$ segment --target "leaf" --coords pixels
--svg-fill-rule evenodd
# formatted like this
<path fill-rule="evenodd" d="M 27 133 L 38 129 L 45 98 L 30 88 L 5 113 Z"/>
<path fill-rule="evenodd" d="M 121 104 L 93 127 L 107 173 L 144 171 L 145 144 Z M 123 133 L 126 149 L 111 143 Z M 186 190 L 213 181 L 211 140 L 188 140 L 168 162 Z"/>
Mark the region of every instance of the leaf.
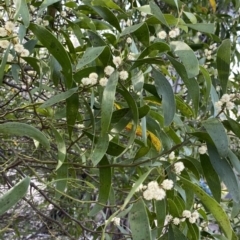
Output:
<path fill-rule="evenodd" d="M 149 46 L 149 30 L 147 25 L 144 21 L 143 23 L 136 24 L 132 26 L 126 27 L 120 35 L 121 36 L 129 35 L 133 33 L 138 40 L 140 42 L 145 46 Z"/>
<path fill-rule="evenodd" d="M 26 177 L 19 182 L 13 187 L 8 191 L 1 196 L 0 199 L 0 215 L 2 215 L 7 211 L 13 207 L 16 203 L 24 197 L 27 192 L 28 188 L 30 184 L 30 178 L 28 177 Z"/>
<path fill-rule="evenodd" d="M 0 70 L 0 85 L 2 85 L 4 74 L 5 68 L 7 61 L 8 56 L 11 45 L 10 44 L 3 56 L 1 61 Z"/>
<path fill-rule="evenodd" d="M 67 186 L 68 176 L 68 166 L 66 165 L 62 165 L 61 167 L 57 169 L 56 173 L 56 177 L 55 179 L 56 183 L 55 190 L 56 188 L 55 194 L 55 198 L 60 199 L 62 195 L 62 193 L 64 193 Z"/>
<path fill-rule="evenodd" d="M 31 23 L 29 27 L 29 28 L 43 45 L 45 47 L 49 50 L 49 51 L 56 59 L 62 67 L 62 72 L 66 80 L 65 84 L 69 90 L 72 86 L 72 80 L 73 82 L 72 73 L 72 67 L 70 59 L 68 54 L 63 46 L 53 34 L 45 28 L 41 26 Z"/>
<path fill-rule="evenodd" d="M 51 5 L 52 5 L 57 2 L 60 2 L 62 0 L 44 0 L 40 6 L 40 7 L 41 12 L 46 8 Z"/>
<path fill-rule="evenodd" d="M 215 14 L 216 10 L 217 5 L 215 0 L 209 0 L 209 2 L 213 10 L 213 14 L 214 12 Z"/>
<path fill-rule="evenodd" d="M 209 100 L 211 89 L 212 84 L 210 75 L 209 75 L 208 71 L 204 68 L 200 66 L 200 70 L 203 76 L 204 77 L 206 90 L 204 94 L 204 99 L 206 103 L 206 106 Z"/>
<path fill-rule="evenodd" d="M 83 67 L 97 59 L 103 52 L 106 47 L 104 46 L 99 46 L 101 47 L 97 47 L 87 48 L 83 56 L 79 61 L 76 68 L 79 69 Z"/>
<path fill-rule="evenodd" d="M 16 21 L 18 18 L 20 14 L 22 18 L 22 20 L 23 22 L 25 27 L 28 28 L 30 23 L 30 17 L 27 4 L 26 0 L 15 0 L 16 7 L 16 11 L 14 15 L 14 20 Z"/>
<path fill-rule="evenodd" d="M 208 185 L 211 191 L 213 196 L 217 202 L 220 202 L 221 198 L 221 183 L 220 183 L 218 175 L 214 169 L 209 158 L 205 153 L 204 155 L 200 155 L 201 167 L 202 165 L 203 172 L 206 179 Z"/>
<path fill-rule="evenodd" d="M 183 12 L 190 21 L 192 24 L 196 24 L 197 23 L 197 19 L 195 15 L 193 13 L 184 11 Z"/>
<path fill-rule="evenodd" d="M 39 60 L 33 57 L 23 57 L 24 60 L 36 71 L 39 76 L 40 76 L 41 73 L 40 64 Z"/>
<path fill-rule="evenodd" d="M 228 158 L 230 161 L 235 170 L 240 174 L 240 162 L 237 156 L 230 150 L 229 150 L 228 154 Z"/>
<path fill-rule="evenodd" d="M 198 186 L 194 184 L 186 179 L 182 177 L 179 177 L 181 181 L 185 186 L 186 187 L 192 189 L 197 196 L 203 203 L 213 215 L 215 219 L 216 219 L 223 231 L 225 235 L 228 239 L 237 240 L 237 237 L 234 232 L 231 226 L 228 215 L 227 214 L 223 209 L 220 204 L 219 204 L 212 198 L 207 194 Z"/>
<path fill-rule="evenodd" d="M 167 211 L 167 208 L 166 199 L 162 199 L 164 200 L 158 201 L 155 200 L 154 202 L 156 210 L 157 224 L 158 232 L 158 236 L 161 236 L 163 228 L 164 228 L 165 219 Z"/>
<path fill-rule="evenodd" d="M 151 11 L 154 16 L 163 24 L 169 28 L 169 26 L 160 8 L 154 1 L 150 1 L 149 6 L 150 4 Z"/>
<path fill-rule="evenodd" d="M 150 225 L 145 205 L 142 199 L 140 199 L 140 200 L 133 204 L 133 206 L 129 214 L 129 217 L 130 227 L 132 235 L 132 239 L 135 240 L 146 239 L 151 240 L 152 238 L 150 230 Z"/>
<path fill-rule="evenodd" d="M 93 8 L 95 12 L 97 12 L 99 16 L 100 16 L 110 24 L 114 27 L 120 32 L 121 32 L 121 28 L 119 24 L 118 18 L 114 15 L 112 11 L 105 7 L 99 6 L 94 6 L 96 7 L 91 7 Z"/>
<path fill-rule="evenodd" d="M 73 94 L 77 92 L 78 88 L 76 87 L 77 88 L 73 88 L 65 92 L 63 92 L 52 97 L 46 101 L 41 105 L 40 104 L 40 108 L 46 108 L 51 106 L 55 104 L 65 100 L 73 95 Z"/>
<path fill-rule="evenodd" d="M 144 76 L 142 71 L 141 70 L 137 70 L 135 73 L 135 74 L 132 75 L 131 79 L 134 90 L 134 91 L 139 92 L 141 92 L 144 84 Z"/>
<path fill-rule="evenodd" d="M 106 42 L 102 39 L 103 38 L 96 33 L 96 32 L 89 30 L 87 32 L 90 42 L 91 43 L 93 47 L 106 46 Z"/>
<path fill-rule="evenodd" d="M 169 82 L 160 72 L 153 68 L 153 76 L 155 83 L 155 84 L 159 97 L 162 97 L 162 103 L 164 118 L 164 125 L 166 126 L 170 125 L 173 120 L 175 114 L 176 108 L 174 94 L 171 86 Z"/>
<path fill-rule="evenodd" d="M 58 163 L 56 169 L 57 170 L 61 167 L 65 160 L 66 156 L 66 148 L 64 140 L 60 133 L 53 127 L 51 128 L 54 134 L 56 141 L 58 152 Z"/>
<path fill-rule="evenodd" d="M 193 116 L 193 112 L 191 107 L 186 103 L 184 102 L 182 98 L 176 95 L 175 98 L 176 104 L 176 108 L 180 111 L 182 115 L 187 117 L 189 118 Z"/>
<path fill-rule="evenodd" d="M 6 123 L 0 124 L 0 133 L 7 135 L 11 135 L 24 136 L 30 137 L 36 140 L 42 144 L 45 148 L 50 149 L 50 144 L 48 140 L 44 134 L 37 129 L 27 124 L 23 123 L 12 122 L 8 122 Z"/>
<path fill-rule="evenodd" d="M 199 74 L 199 65 L 198 60 L 196 56 L 193 51 L 188 45 L 181 41 L 172 41 L 171 43 L 170 41 L 170 46 L 173 52 L 179 57 L 186 69 L 187 75 L 190 78 L 192 78 Z"/>
<path fill-rule="evenodd" d="M 227 135 L 224 128 L 222 124 L 219 120 L 215 118 L 212 118 L 202 122 L 202 124 L 213 141 L 221 157 L 226 157 L 228 154 L 228 140 Z"/>
<path fill-rule="evenodd" d="M 217 65 L 218 75 L 221 87 L 222 87 L 222 92 L 225 93 L 226 93 L 228 80 L 230 72 L 230 67 L 231 49 L 231 42 L 229 39 L 225 39 L 219 47 L 217 51 L 217 60 L 216 58 Z"/>
<path fill-rule="evenodd" d="M 106 156 L 104 156 L 99 163 L 99 190 L 98 203 L 100 203 L 101 204 L 96 204 L 91 210 L 88 215 L 91 216 L 95 216 L 99 211 L 103 209 L 105 204 L 106 204 L 109 197 L 111 187 L 112 177 L 112 168 L 105 165 L 109 165 L 109 162 Z M 100 167 L 102 166 L 106 166 L 107 167 Z M 102 204 L 104 205 L 99 205 Z"/>
<path fill-rule="evenodd" d="M 185 24 L 186 26 L 195 30 L 201 32 L 212 34 L 214 34 L 215 30 L 215 25 L 210 23 L 197 23 L 193 24 Z"/>

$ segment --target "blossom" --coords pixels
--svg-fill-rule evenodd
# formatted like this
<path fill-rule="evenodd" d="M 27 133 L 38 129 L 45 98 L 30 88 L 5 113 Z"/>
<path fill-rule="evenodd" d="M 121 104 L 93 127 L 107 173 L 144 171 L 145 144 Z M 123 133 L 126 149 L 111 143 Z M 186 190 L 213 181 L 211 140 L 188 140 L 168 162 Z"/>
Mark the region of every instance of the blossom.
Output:
<path fill-rule="evenodd" d="M 117 57 L 113 57 L 113 62 L 117 69 L 121 64 L 122 62 L 122 58 L 118 56 Z"/>
<path fill-rule="evenodd" d="M 24 46 L 23 45 L 18 43 L 19 44 L 15 44 L 14 48 L 16 52 L 20 53 L 24 50 Z"/>
<path fill-rule="evenodd" d="M 214 104 L 217 109 L 217 110 L 221 110 L 223 103 L 224 102 L 219 101 L 218 102 L 214 102 L 216 103 Z"/>
<path fill-rule="evenodd" d="M 199 213 L 196 211 L 194 211 L 191 215 L 191 217 L 198 219 L 199 217 Z"/>
<path fill-rule="evenodd" d="M 153 198 L 157 200 L 161 200 L 165 198 L 166 194 L 164 190 L 160 188 L 158 188 L 156 192 L 154 194 Z"/>
<path fill-rule="evenodd" d="M 155 36 L 150 36 L 150 42 L 151 42 L 155 40 Z"/>
<path fill-rule="evenodd" d="M 13 61 L 14 57 L 12 54 L 8 54 L 7 61 L 9 62 Z"/>
<path fill-rule="evenodd" d="M 198 148 L 198 152 L 201 154 L 205 154 L 207 151 L 207 147 L 203 145 L 202 146 Z"/>
<path fill-rule="evenodd" d="M 60 13 L 62 17 L 66 17 L 67 15 L 66 11 L 61 11 L 61 13 Z"/>
<path fill-rule="evenodd" d="M 189 210 L 185 210 L 182 212 L 182 216 L 188 218 L 192 217 L 191 216 L 191 212 Z"/>
<path fill-rule="evenodd" d="M 176 34 L 176 36 L 179 36 L 180 34 L 180 29 L 179 28 L 175 28 L 174 30 Z"/>
<path fill-rule="evenodd" d="M 175 38 L 177 36 L 175 30 L 171 30 L 169 33 L 169 37 L 171 38 Z"/>
<path fill-rule="evenodd" d="M 148 183 L 147 188 L 150 190 L 154 191 L 158 189 L 159 187 L 158 183 L 156 181 L 152 181 Z"/>
<path fill-rule="evenodd" d="M 173 216 L 169 214 L 167 214 L 165 218 L 165 222 L 168 223 L 173 219 Z"/>
<path fill-rule="evenodd" d="M 180 221 L 180 219 L 176 217 L 173 219 L 173 224 L 175 225 L 179 225 Z"/>
<path fill-rule="evenodd" d="M 162 30 L 163 31 L 161 31 L 156 35 L 161 39 L 166 39 L 167 35 L 167 33 L 166 32 Z"/>
<path fill-rule="evenodd" d="M 106 66 L 104 69 L 105 74 L 109 76 L 113 73 L 115 69 L 111 66 Z"/>
<path fill-rule="evenodd" d="M 49 25 L 49 21 L 47 20 L 43 20 L 42 24 L 43 22 L 43 26 L 48 26 Z"/>
<path fill-rule="evenodd" d="M 7 33 L 6 29 L 5 29 L 1 27 L 0 28 L 0 36 L 3 37 L 7 35 Z"/>
<path fill-rule="evenodd" d="M 195 223 L 197 219 L 193 217 L 189 217 L 189 222 L 193 224 L 194 223 Z"/>
<path fill-rule="evenodd" d="M 126 80 L 127 79 L 129 75 L 128 76 L 128 72 L 123 70 L 123 72 L 122 70 L 119 74 L 120 79 L 122 80 Z"/>
<path fill-rule="evenodd" d="M 172 189 L 174 184 L 172 180 L 166 179 L 161 183 L 163 184 L 161 184 L 163 189 L 168 190 Z"/>
<path fill-rule="evenodd" d="M 115 217 L 110 221 L 114 223 L 114 225 L 119 226 L 120 226 L 120 221 L 121 219 L 117 217 Z"/>
<path fill-rule="evenodd" d="M 91 80 L 90 78 L 82 78 L 82 81 L 81 79 L 82 84 L 86 86 L 86 85 L 90 85 L 92 81 Z"/>
<path fill-rule="evenodd" d="M 21 56 L 24 57 L 30 56 L 29 55 L 29 51 L 27 49 L 23 49 L 22 53 L 21 51 Z"/>
<path fill-rule="evenodd" d="M 147 187 L 142 184 L 141 184 L 136 188 L 135 192 L 138 192 L 143 190 Z M 132 187 L 136 186 L 135 185 L 135 183 L 134 183 Z"/>
<path fill-rule="evenodd" d="M 182 162 L 178 162 L 174 164 L 174 170 L 176 174 L 180 174 L 184 169 L 185 167 L 183 163 Z"/>
<path fill-rule="evenodd" d="M 109 78 L 104 77 L 99 80 L 99 84 L 104 87 L 105 86 L 107 85 L 108 79 Z"/>
<path fill-rule="evenodd" d="M 147 190 L 146 189 L 143 193 L 143 197 L 147 200 L 151 200 L 153 199 L 157 200 L 161 200 L 164 199 L 166 195 L 165 191 L 161 188 L 159 186 L 157 182 L 156 181 L 152 181 L 148 183 Z"/>
<path fill-rule="evenodd" d="M 230 101 L 230 95 L 228 94 L 223 94 L 220 100 L 221 102 L 226 103 Z"/>
<path fill-rule="evenodd" d="M 8 20 L 5 24 L 5 29 L 10 32 L 12 32 L 14 30 L 15 26 L 15 24 L 13 22 L 9 21 Z"/>
<path fill-rule="evenodd" d="M 171 152 L 168 157 L 169 157 L 170 161 L 171 160 L 175 159 L 175 152 Z"/>
<path fill-rule="evenodd" d="M 97 83 L 97 79 L 95 78 L 89 78 L 91 81 L 91 85 L 95 85 Z"/>
<path fill-rule="evenodd" d="M 143 193 L 143 197 L 147 200 L 152 200 L 153 198 L 153 192 L 147 189 L 147 191 L 146 189 Z"/>
<path fill-rule="evenodd" d="M 0 47 L 4 49 L 8 48 L 8 47 L 10 43 L 8 40 L 0 40 Z"/>
<path fill-rule="evenodd" d="M 37 24 L 40 24 L 42 22 L 42 18 L 37 18 L 36 21 Z"/>
<path fill-rule="evenodd" d="M 232 110 L 234 107 L 234 103 L 230 101 L 226 103 L 226 107 L 228 110 Z"/>
<path fill-rule="evenodd" d="M 132 43 L 132 38 L 130 37 L 129 36 L 126 40 L 127 43 L 130 44 Z"/>
<path fill-rule="evenodd" d="M 92 73 L 90 73 L 89 76 L 90 79 L 98 79 L 98 74 L 94 72 Z"/>

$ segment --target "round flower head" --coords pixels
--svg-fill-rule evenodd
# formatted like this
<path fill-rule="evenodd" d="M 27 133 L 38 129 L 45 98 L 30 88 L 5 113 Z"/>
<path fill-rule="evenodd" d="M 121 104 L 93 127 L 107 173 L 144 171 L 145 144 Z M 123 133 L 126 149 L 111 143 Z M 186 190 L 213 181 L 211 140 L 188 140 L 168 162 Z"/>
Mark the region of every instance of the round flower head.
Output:
<path fill-rule="evenodd" d="M 132 38 L 128 37 L 126 41 L 129 45 L 130 44 L 132 43 Z"/>
<path fill-rule="evenodd" d="M 30 56 L 29 55 L 29 51 L 27 49 L 23 49 L 22 53 L 21 51 L 21 56 L 24 57 Z"/>
<path fill-rule="evenodd" d="M 183 163 L 182 162 L 178 162 L 174 164 L 174 170 L 176 174 L 180 174 L 184 169 L 185 168 Z"/>
<path fill-rule="evenodd" d="M 200 147 L 199 146 L 198 152 L 201 154 L 205 154 L 207 151 L 207 147 L 203 145 Z"/>
<path fill-rule="evenodd" d="M 19 44 L 15 44 L 14 48 L 16 52 L 21 53 L 24 49 L 23 45 L 18 43 Z"/>
<path fill-rule="evenodd" d="M 168 223 L 173 219 L 173 216 L 169 214 L 167 214 L 165 218 L 165 222 Z"/>
<path fill-rule="evenodd" d="M 223 94 L 220 100 L 221 102 L 226 103 L 230 101 L 230 95 L 228 94 Z"/>
<path fill-rule="evenodd" d="M 120 218 L 116 217 L 115 217 L 110 221 L 114 223 L 114 225 L 119 226 L 120 226 Z"/>
<path fill-rule="evenodd" d="M 104 70 L 105 74 L 109 76 L 113 73 L 115 69 L 111 66 L 106 66 Z"/>
<path fill-rule="evenodd" d="M 7 21 L 5 25 L 5 29 L 10 32 L 12 32 L 14 30 L 15 26 L 15 24 L 13 22 L 9 21 Z"/>
<path fill-rule="evenodd" d="M 223 103 L 224 102 L 219 101 L 218 102 L 214 102 L 216 103 L 214 104 L 217 109 L 217 110 L 221 110 Z"/>
<path fill-rule="evenodd" d="M 84 86 L 89 85 L 92 83 L 91 79 L 89 78 L 82 78 L 82 80 L 81 81 Z"/>
<path fill-rule="evenodd" d="M 0 40 L 0 47 L 4 49 L 8 48 L 8 47 L 10 44 L 11 43 L 7 40 Z"/>
<path fill-rule="evenodd" d="M 105 86 L 107 85 L 108 79 L 105 77 L 104 77 L 99 80 L 99 84 L 104 87 Z"/>
<path fill-rule="evenodd" d="M 152 191 L 151 191 L 147 189 L 147 190 L 144 191 L 143 194 L 144 199 L 148 200 L 152 200 L 154 196 Z"/>
<path fill-rule="evenodd" d="M 174 30 L 176 34 L 176 36 L 179 36 L 180 34 L 180 29 L 179 28 L 175 28 Z"/>
<path fill-rule="evenodd" d="M 61 13 L 60 13 L 62 17 L 66 17 L 67 15 L 66 11 L 61 11 Z"/>
<path fill-rule="evenodd" d="M 152 191 L 156 191 L 159 187 L 158 183 L 156 181 L 152 181 L 148 183 L 147 188 Z"/>
<path fill-rule="evenodd" d="M 121 71 L 119 74 L 120 79 L 122 80 L 126 80 L 128 77 L 129 76 L 127 71 Z"/>
<path fill-rule="evenodd" d="M 89 76 L 90 79 L 98 79 L 98 74 L 94 72 L 92 73 L 90 73 Z"/>
<path fill-rule="evenodd" d="M 161 200 L 165 198 L 166 194 L 164 190 L 160 188 L 158 188 L 154 193 L 154 194 L 153 198 L 157 200 Z"/>
<path fill-rule="evenodd" d="M 188 210 L 184 210 L 182 214 L 183 217 L 190 218 L 191 216 L 191 212 Z"/>
<path fill-rule="evenodd" d="M 230 101 L 226 103 L 226 107 L 228 110 L 232 110 L 234 107 L 234 103 Z"/>
<path fill-rule="evenodd" d="M 171 38 L 175 38 L 177 36 L 175 30 L 171 30 L 169 33 L 169 37 Z"/>
<path fill-rule="evenodd" d="M 163 184 L 161 184 L 163 189 L 168 190 L 172 189 L 174 184 L 173 185 L 173 181 L 168 179 L 166 179 L 161 183 Z"/>
<path fill-rule="evenodd" d="M 194 223 L 195 223 L 197 219 L 193 217 L 189 217 L 189 222 L 193 224 Z"/>
<path fill-rule="evenodd" d="M 7 32 L 5 28 L 0 27 L 0 36 L 3 37 L 7 35 Z"/>
<path fill-rule="evenodd" d="M 117 69 L 121 64 L 122 62 L 122 58 L 118 56 L 117 57 L 113 57 L 113 62 Z"/>
<path fill-rule="evenodd" d="M 175 159 L 175 152 L 171 152 L 169 155 L 169 159 L 171 160 Z"/>
<path fill-rule="evenodd" d="M 194 211 L 191 215 L 191 217 L 198 219 L 199 217 L 199 213 L 196 211 Z"/>
<path fill-rule="evenodd" d="M 168 34 L 164 31 L 161 31 L 157 34 L 158 38 L 162 39 L 166 39 L 167 35 Z"/>
<path fill-rule="evenodd" d="M 180 221 L 180 219 L 176 217 L 173 219 L 173 224 L 175 225 L 179 225 Z"/>

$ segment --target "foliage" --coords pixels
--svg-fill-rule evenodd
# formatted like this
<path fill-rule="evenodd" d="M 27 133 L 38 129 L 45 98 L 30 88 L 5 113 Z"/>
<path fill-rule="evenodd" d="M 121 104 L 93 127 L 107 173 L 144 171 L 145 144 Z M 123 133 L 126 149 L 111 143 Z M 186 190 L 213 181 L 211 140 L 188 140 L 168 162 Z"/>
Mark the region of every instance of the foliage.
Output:
<path fill-rule="evenodd" d="M 162 239 L 237 239 L 240 234 L 239 223 L 239 208 L 240 196 L 238 175 L 240 174 L 239 151 L 240 126 L 238 62 L 240 57 L 238 47 L 239 1 L 193 1 L 103 0 L 66 1 L 6 0 L 1 3 L 0 52 L 1 56 L 0 75 L 0 137 L 1 186 L 15 186 L 0 197 L 0 214 L 6 213 L 0 234 L 5 238 L 11 224 L 15 225 L 15 236 L 24 236 L 28 230 L 20 229 L 13 205 L 21 199 L 32 207 L 42 225 L 47 227 L 51 235 L 66 235 L 70 239 Z M 37 205 L 33 190 L 41 196 L 42 202 Z M 209 225 L 217 223 L 220 231 L 214 232 Z M 48 209 L 53 209 L 49 217 Z"/>

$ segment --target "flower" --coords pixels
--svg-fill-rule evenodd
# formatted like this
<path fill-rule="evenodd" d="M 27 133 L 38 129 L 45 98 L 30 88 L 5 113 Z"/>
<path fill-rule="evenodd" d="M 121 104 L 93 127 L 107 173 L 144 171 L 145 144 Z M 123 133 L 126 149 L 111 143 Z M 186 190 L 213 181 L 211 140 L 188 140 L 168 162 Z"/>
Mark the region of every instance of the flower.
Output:
<path fill-rule="evenodd" d="M 179 36 L 180 34 L 180 29 L 179 28 L 175 28 L 174 30 L 176 34 L 176 36 Z"/>
<path fill-rule="evenodd" d="M 104 70 L 105 74 L 109 76 L 113 73 L 115 69 L 111 66 L 106 66 Z"/>
<path fill-rule="evenodd" d="M 165 198 L 166 194 L 164 190 L 160 188 L 159 187 L 155 193 L 154 192 L 154 197 L 153 198 L 157 200 L 161 200 Z"/>
<path fill-rule="evenodd" d="M 182 216 L 188 218 L 192 217 L 191 216 L 191 212 L 189 210 L 185 210 L 182 212 Z"/>
<path fill-rule="evenodd" d="M 98 74 L 94 72 L 92 73 L 90 73 L 89 76 L 90 79 L 98 79 Z"/>
<path fill-rule="evenodd" d="M 234 107 L 235 106 L 233 102 L 230 101 L 226 103 L 226 106 L 227 110 L 232 110 Z"/>
<path fill-rule="evenodd" d="M 15 24 L 13 22 L 9 21 L 8 20 L 5 24 L 5 29 L 10 32 L 12 32 L 14 30 L 15 26 Z"/>
<path fill-rule="evenodd" d="M 19 44 L 15 44 L 14 48 L 16 52 L 20 53 L 24 50 L 24 46 L 23 45 L 18 43 Z"/>
<path fill-rule="evenodd" d="M 138 192 L 143 190 L 147 187 L 142 184 L 141 184 L 136 188 L 135 192 Z M 135 183 L 134 183 L 132 187 L 134 187 Z"/>
<path fill-rule="evenodd" d="M 171 160 L 175 159 L 175 152 L 171 152 L 168 157 L 169 157 L 170 161 Z"/>
<path fill-rule="evenodd" d="M 167 214 L 165 218 L 165 222 L 168 224 L 173 218 L 173 216 L 169 214 Z M 164 223 L 164 225 L 165 225 L 165 224 Z"/>
<path fill-rule="evenodd" d="M 146 189 L 143 193 L 143 197 L 147 200 L 153 200 L 151 199 L 159 200 L 163 200 L 161 199 L 165 198 L 166 194 L 164 190 L 163 189 L 159 187 L 158 183 L 156 181 L 152 181 L 148 183 L 147 190 Z"/>
<path fill-rule="evenodd" d="M 117 57 L 113 57 L 113 62 L 117 69 L 121 64 L 122 62 L 122 58 L 118 56 Z"/>
<path fill-rule="evenodd" d="M 81 81 L 84 86 L 89 85 L 92 83 L 91 79 L 89 78 L 82 78 L 82 80 Z"/>
<path fill-rule="evenodd" d="M 43 26 L 48 26 L 49 25 L 49 21 L 47 20 L 43 20 L 42 24 L 43 22 Z"/>
<path fill-rule="evenodd" d="M 60 13 L 62 17 L 66 17 L 67 15 L 66 11 L 61 11 L 61 13 Z"/>
<path fill-rule="evenodd" d="M 107 85 L 108 79 L 105 77 L 104 77 L 99 80 L 99 84 L 104 87 L 105 86 Z"/>
<path fill-rule="evenodd" d="M 120 226 L 120 221 L 121 219 L 117 217 L 115 217 L 110 221 L 114 223 L 114 225 L 119 226 Z"/>
<path fill-rule="evenodd" d="M 128 72 L 123 70 L 123 72 L 122 70 L 119 74 L 120 79 L 122 80 L 126 80 L 127 79 L 129 75 L 128 76 Z"/>
<path fill-rule="evenodd" d="M 149 38 L 150 42 L 153 42 L 155 40 L 155 36 L 150 36 L 150 40 Z"/>
<path fill-rule="evenodd" d="M 163 189 L 167 190 L 171 190 L 172 189 L 174 184 L 172 180 L 166 179 L 161 183 L 163 184 L 161 184 Z"/>
<path fill-rule="evenodd" d="M 199 213 L 196 211 L 194 211 L 191 215 L 191 217 L 198 219 L 199 217 Z"/>
<path fill-rule="evenodd" d="M 217 110 L 221 110 L 223 103 L 224 102 L 219 101 L 218 102 L 214 102 L 216 103 L 214 104 L 217 109 Z"/>
<path fill-rule="evenodd" d="M 180 221 L 180 219 L 176 217 L 173 219 L 173 224 L 175 225 L 179 225 Z"/>
<path fill-rule="evenodd" d="M 175 173 L 179 175 L 184 169 L 185 167 L 183 163 L 182 162 L 178 162 L 174 164 L 174 169 Z"/>
<path fill-rule="evenodd" d="M 130 44 L 132 43 L 132 38 L 128 37 L 126 40 L 127 43 Z"/>
<path fill-rule="evenodd" d="M 153 198 L 153 192 L 147 189 L 147 191 L 146 189 L 143 193 L 143 197 L 147 200 L 152 200 Z"/>
<path fill-rule="evenodd" d="M 0 47 L 4 49 L 8 48 L 8 47 L 10 43 L 8 40 L 0 40 Z"/>
<path fill-rule="evenodd" d="M 148 183 L 147 188 L 150 190 L 154 191 L 158 189 L 159 187 L 158 183 L 156 181 L 152 181 Z"/>
<path fill-rule="evenodd" d="M 171 38 L 175 38 L 177 36 L 175 30 L 171 30 L 169 33 L 169 37 Z"/>
<path fill-rule="evenodd" d="M 203 145 L 202 146 L 198 148 L 198 152 L 201 154 L 205 154 L 207 151 L 207 147 Z"/>
<path fill-rule="evenodd" d="M 27 49 L 23 49 L 22 53 L 21 51 L 21 56 L 24 57 L 30 56 L 29 55 L 29 51 Z"/>
<path fill-rule="evenodd" d="M 166 32 L 162 30 L 163 31 L 161 31 L 156 35 L 161 39 L 166 39 L 167 35 L 167 33 Z"/>
<path fill-rule="evenodd" d="M 6 29 L 5 29 L 1 27 L 0 28 L 0 36 L 3 37 L 7 35 L 7 33 Z"/>
<path fill-rule="evenodd" d="M 13 61 L 14 57 L 12 54 L 8 54 L 7 61 L 9 62 Z"/>
<path fill-rule="evenodd" d="M 223 94 L 220 100 L 222 103 L 226 103 L 230 101 L 230 95 L 228 94 Z"/>
<path fill-rule="evenodd" d="M 189 217 L 189 222 L 193 224 L 194 223 L 195 223 L 197 219 L 193 217 Z"/>

